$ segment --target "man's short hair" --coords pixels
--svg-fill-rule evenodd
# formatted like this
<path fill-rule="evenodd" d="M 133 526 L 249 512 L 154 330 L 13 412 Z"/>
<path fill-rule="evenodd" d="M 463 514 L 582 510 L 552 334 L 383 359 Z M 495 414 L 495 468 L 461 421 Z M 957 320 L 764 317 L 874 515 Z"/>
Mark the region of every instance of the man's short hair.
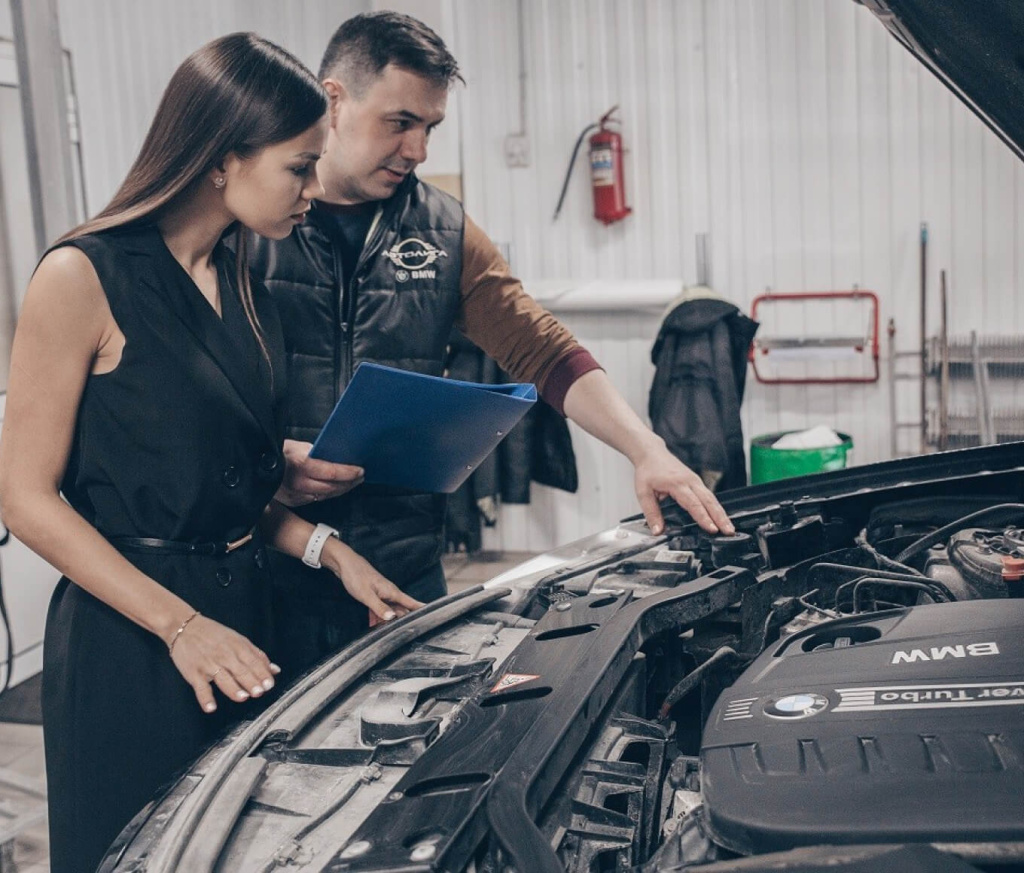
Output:
<path fill-rule="evenodd" d="M 321 81 L 329 77 L 336 77 L 357 96 L 361 96 L 389 64 L 449 86 L 456 80 L 464 82 L 456 60 L 436 33 L 422 22 L 405 14 L 389 11 L 380 11 L 358 15 L 343 22 L 332 37 L 324 53 L 319 72 Z"/>

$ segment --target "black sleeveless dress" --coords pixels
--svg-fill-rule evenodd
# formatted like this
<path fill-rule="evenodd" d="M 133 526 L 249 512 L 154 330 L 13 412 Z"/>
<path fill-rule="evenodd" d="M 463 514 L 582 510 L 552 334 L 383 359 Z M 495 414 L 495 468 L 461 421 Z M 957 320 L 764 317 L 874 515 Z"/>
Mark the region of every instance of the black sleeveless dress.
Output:
<path fill-rule="evenodd" d="M 275 411 L 285 388 L 283 346 L 276 310 L 262 286 L 253 285 L 256 308 L 271 362 L 268 366 L 244 313 L 235 284 L 233 258 L 223 245 L 217 246 L 223 321 L 168 250 L 155 226 L 90 235 L 71 242 L 91 259 L 127 345 L 114 371 L 89 377 L 83 394 L 62 492 L 71 505 L 109 539 L 144 537 L 191 543 L 232 542 L 252 529 L 280 483 L 284 467 Z M 213 715 L 202 712 L 192 690 L 173 665 L 165 643 L 63 577 L 50 602 L 44 646 L 43 715 L 49 803 L 50 859 L 52 873 L 94 870 L 119 832 L 156 792 L 235 722 L 255 713 L 267 699 L 237 705 L 216 692 L 219 707 Z M 257 534 L 249 544 L 223 555 L 181 555 L 146 549 L 120 549 L 130 562 L 204 614 L 241 632 L 272 657 L 270 586 L 265 549 Z"/>

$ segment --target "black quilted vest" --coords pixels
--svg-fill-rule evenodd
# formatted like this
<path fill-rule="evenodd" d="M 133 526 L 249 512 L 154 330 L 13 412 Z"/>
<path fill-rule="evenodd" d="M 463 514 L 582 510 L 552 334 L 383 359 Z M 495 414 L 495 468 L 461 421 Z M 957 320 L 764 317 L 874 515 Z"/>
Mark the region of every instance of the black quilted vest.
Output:
<path fill-rule="evenodd" d="M 306 221 L 284 241 L 255 240 L 250 262 L 253 274 L 263 280 L 279 306 L 289 365 L 289 394 L 284 413 L 286 437 L 313 441 L 360 361 L 371 361 L 423 373 L 441 375 L 448 337 L 459 310 L 464 220 L 462 205 L 450 195 L 410 177 L 393 197 L 382 203 L 382 213 L 372 226 L 352 278 L 342 276 L 341 258 L 332 241 L 332 218 L 314 207 Z M 443 549 L 444 495 L 415 494 L 366 484 L 340 498 L 303 507 L 297 512 L 314 523 L 323 522 L 338 528 L 345 541 L 400 586 L 418 577 L 440 558 Z M 290 562 L 295 574 L 294 585 L 318 585 L 300 562 Z M 338 586 L 332 576 L 325 584 Z"/>

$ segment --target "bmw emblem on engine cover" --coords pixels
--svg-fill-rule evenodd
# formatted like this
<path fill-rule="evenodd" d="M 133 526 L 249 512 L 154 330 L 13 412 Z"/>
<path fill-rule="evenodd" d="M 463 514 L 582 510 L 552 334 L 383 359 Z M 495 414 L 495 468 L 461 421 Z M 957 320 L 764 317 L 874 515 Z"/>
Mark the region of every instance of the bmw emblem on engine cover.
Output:
<path fill-rule="evenodd" d="M 799 693 L 785 696 L 768 702 L 764 708 L 764 713 L 770 717 L 782 719 L 796 719 L 805 718 L 816 714 L 826 709 L 829 704 L 828 699 L 820 694 L 812 693 Z"/>

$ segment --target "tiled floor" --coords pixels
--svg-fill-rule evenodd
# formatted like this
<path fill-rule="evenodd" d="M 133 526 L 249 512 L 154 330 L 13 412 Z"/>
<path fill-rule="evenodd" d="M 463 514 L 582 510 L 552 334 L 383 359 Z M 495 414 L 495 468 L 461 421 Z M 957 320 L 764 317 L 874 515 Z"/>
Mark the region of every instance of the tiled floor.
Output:
<path fill-rule="evenodd" d="M 42 783 L 45 779 L 43 756 L 42 728 L 38 726 L 0 722 L 0 780 L 4 769 Z M 533 557 L 530 553 L 481 552 L 470 557 L 464 554 L 447 555 L 443 560 L 450 591 L 457 592 L 484 582 Z M 48 842 L 45 820 L 23 831 L 13 842 L 0 847 L 0 873 L 49 873 Z M 8 800 L 0 783 L 0 826 Z"/>
<path fill-rule="evenodd" d="M 5 771 L 11 773 L 13 778 L 26 777 L 41 784 L 45 781 L 42 732 L 42 726 L 10 723 L 0 723 L 0 813 L 9 804 L 12 809 L 18 812 L 23 810 L 26 796 L 18 791 L 5 790 L 3 779 Z M 45 818 L 22 832 L 15 840 L 0 847 L 0 873 L 45 873 L 49 872 L 47 831 Z"/>

